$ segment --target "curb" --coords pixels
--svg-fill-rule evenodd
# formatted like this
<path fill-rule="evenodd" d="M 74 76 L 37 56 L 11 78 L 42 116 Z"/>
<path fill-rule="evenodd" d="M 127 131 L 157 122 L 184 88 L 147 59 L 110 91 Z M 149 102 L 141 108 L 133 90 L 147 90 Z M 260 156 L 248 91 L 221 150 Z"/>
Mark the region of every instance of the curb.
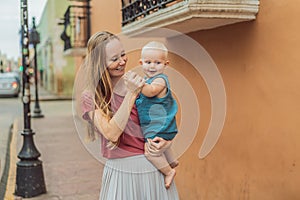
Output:
<path fill-rule="evenodd" d="M 13 124 L 10 126 L 6 149 L 5 155 L 5 159 L 4 162 L 0 163 L 2 168 L 3 166 L 4 168 L 2 175 L 1 173 L 0 190 L 0 199 L 4 199 L 4 197 L 6 189 L 7 182 L 9 169 L 10 167 L 10 148 L 12 137 L 12 132 Z"/>
<path fill-rule="evenodd" d="M 6 155 L 9 157 L 8 160 L 9 161 L 7 165 L 9 166 L 7 170 L 7 176 L 6 181 L 7 179 L 4 197 L 5 200 L 15 200 L 16 198 L 14 195 L 15 190 L 16 172 L 17 152 L 17 136 L 19 120 L 17 118 L 15 119 L 10 131 L 11 137 L 10 145 L 8 145 L 9 150 L 9 154 Z"/>
<path fill-rule="evenodd" d="M 37 100 L 42 101 L 66 101 L 73 100 L 73 98 L 71 97 L 63 97 L 56 96 L 52 97 L 39 97 L 39 99 Z M 34 102 L 35 102 L 35 98 L 32 98 L 31 101 Z"/>
<path fill-rule="evenodd" d="M 1 177 L 0 197 L 0 199 L 10 200 L 11 199 L 13 200 L 14 198 L 12 190 L 10 190 L 11 195 L 7 195 L 8 193 L 8 188 L 9 186 L 14 184 L 11 183 L 12 179 L 15 179 L 15 176 L 11 177 L 13 168 L 13 166 L 11 165 L 15 164 L 16 160 L 16 134 L 18 126 L 18 121 L 16 118 L 13 123 L 13 124 L 10 125 L 9 134 L 8 141 L 7 139 L 7 144 L 5 160 L 3 173 Z"/>

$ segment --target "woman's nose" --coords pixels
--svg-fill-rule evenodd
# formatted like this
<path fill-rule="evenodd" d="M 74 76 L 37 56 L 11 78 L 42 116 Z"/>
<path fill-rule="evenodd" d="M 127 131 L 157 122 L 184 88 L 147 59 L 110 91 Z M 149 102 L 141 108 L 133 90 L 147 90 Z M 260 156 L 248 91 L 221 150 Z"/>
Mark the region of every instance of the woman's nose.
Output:
<path fill-rule="evenodd" d="M 119 60 L 119 64 L 121 65 L 126 63 L 127 59 L 126 57 L 120 57 Z"/>

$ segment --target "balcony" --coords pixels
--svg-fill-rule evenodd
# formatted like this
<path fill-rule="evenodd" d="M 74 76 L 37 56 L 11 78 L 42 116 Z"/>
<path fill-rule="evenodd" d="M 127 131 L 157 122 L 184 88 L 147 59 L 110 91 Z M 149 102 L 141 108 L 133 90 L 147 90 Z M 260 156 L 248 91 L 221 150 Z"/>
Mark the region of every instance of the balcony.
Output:
<path fill-rule="evenodd" d="M 62 19 L 62 22 L 59 23 L 59 25 L 63 25 L 63 31 L 61 35 L 61 38 L 64 42 L 64 55 L 69 56 L 84 56 L 86 52 L 86 45 L 88 40 L 90 36 L 90 14 L 89 10 L 90 8 L 89 4 L 84 4 L 86 5 L 69 5 Z"/>
<path fill-rule="evenodd" d="M 218 27 L 245 21 L 255 20 L 259 9 L 259 0 L 137 0 L 133 1 L 129 0 L 122 0 L 122 32 L 127 35 L 136 35 L 142 33 L 145 27 L 168 28 L 184 33 L 208 29 L 212 29 Z"/>

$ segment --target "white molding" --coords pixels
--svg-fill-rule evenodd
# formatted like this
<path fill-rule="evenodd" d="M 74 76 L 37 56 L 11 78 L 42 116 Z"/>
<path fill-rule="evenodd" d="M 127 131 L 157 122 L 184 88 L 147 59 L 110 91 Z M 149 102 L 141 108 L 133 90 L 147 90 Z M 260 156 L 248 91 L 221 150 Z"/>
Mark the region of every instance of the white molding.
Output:
<path fill-rule="evenodd" d="M 185 0 L 168 7 L 157 11 L 143 18 L 125 25 L 121 28 L 123 33 L 129 35 L 134 35 L 143 33 L 143 28 L 147 27 L 168 28 L 176 30 L 183 33 L 187 33 L 195 31 L 214 28 L 239 22 L 255 20 L 259 9 L 259 0 Z"/>

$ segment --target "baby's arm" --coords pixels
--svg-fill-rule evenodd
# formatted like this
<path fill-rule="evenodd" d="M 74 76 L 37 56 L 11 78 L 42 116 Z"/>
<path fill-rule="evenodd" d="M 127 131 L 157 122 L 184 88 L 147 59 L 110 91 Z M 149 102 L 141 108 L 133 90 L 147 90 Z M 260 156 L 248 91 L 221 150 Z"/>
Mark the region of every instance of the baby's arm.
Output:
<path fill-rule="evenodd" d="M 141 91 L 142 94 L 148 97 L 153 97 L 158 95 L 165 89 L 166 85 L 166 83 L 164 79 L 162 78 L 157 78 L 150 84 L 145 83 Z"/>

